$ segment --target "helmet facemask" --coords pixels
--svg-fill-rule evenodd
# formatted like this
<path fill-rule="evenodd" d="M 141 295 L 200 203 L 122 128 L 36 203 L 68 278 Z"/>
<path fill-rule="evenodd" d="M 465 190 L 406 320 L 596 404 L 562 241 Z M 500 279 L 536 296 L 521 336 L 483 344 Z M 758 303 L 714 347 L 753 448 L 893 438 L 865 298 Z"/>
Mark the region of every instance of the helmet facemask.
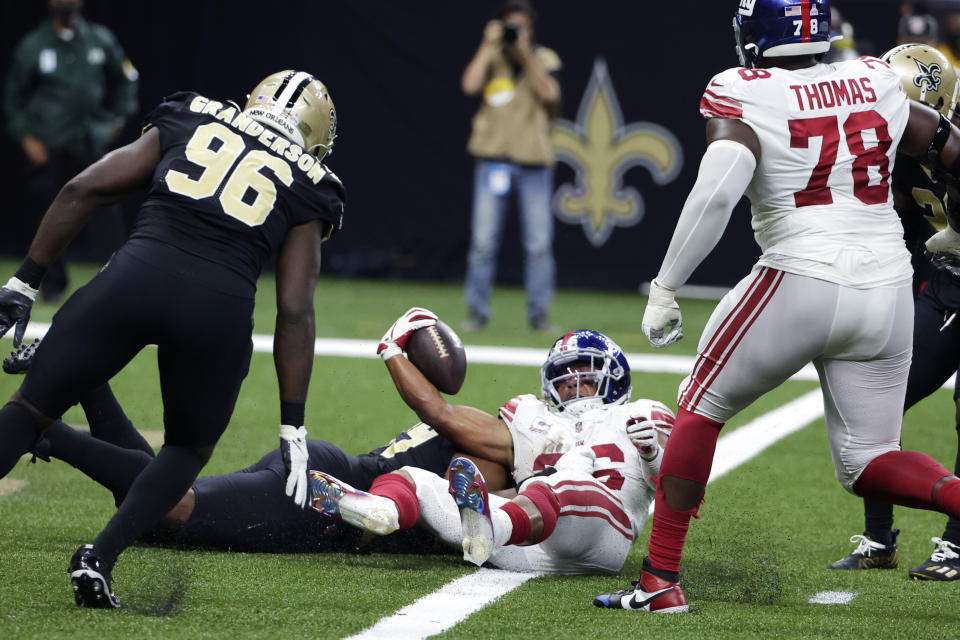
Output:
<path fill-rule="evenodd" d="M 581 348 L 573 350 L 551 354 L 541 369 L 541 386 L 544 399 L 553 409 L 572 415 L 577 416 L 589 410 L 602 407 L 611 395 L 612 385 L 624 377 L 625 371 L 622 365 L 599 349 L 589 348 Z M 576 386 L 572 396 L 566 400 L 562 399 L 560 389 L 572 383 Z M 589 366 L 578 371 L 571 368 L 577 364 L 585 364 Z M 627 400 L 625 395 L 618 398 L 613 402 L 618 404 Z M 594 387 L 593 392 L 587 393 L 588 387 Z"/>

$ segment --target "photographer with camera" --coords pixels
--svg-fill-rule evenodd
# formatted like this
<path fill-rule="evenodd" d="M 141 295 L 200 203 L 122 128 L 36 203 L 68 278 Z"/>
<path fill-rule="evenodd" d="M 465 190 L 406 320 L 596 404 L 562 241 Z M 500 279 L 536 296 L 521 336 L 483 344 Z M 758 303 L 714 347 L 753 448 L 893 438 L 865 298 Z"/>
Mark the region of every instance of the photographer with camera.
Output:
<path fill-rule="evenodd" d="M 463 330 L 474 331 L 485 327 L 491 313 L 489 298 L 496 271 L 496 264 L 503 225 L 511 194 L 515 192 L 522 228 L 522 242 L 525 255 L 524 281 L 527 294 L 527 320 L 535 331 L 558 332 L 549 321 L 548 312 L 555 285 L 555 265 L 552 251 L 553 237 L 553 220 L 550 208 L 554 159 L 550 126 L 560 110 L 560 87 L 554 75 L 561 67 L 560 59 L 554 51 L 533 41 L 534 12 L 529 0 L 507 0 L 494 20 L 487 23 L 480 46 L 462 74 L 462 89 L 467 96 L 482 96 L 481 104 L 473 120 L 468 152 L 476 158 L 471 240 L 464 296 L 470 311 Z"/>

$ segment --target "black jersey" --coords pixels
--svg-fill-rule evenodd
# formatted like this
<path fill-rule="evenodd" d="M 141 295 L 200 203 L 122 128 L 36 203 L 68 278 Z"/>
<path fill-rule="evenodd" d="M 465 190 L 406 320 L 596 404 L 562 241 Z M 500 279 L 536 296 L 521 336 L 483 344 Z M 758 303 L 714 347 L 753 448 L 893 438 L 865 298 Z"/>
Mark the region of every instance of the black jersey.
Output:
<path fill-rule="evenodd" d="M 328 234 L 341 228 L 345 194 L 342 183 L 328 168 L 297 145 L 243 115 L 238 108 L 187 91 L 169 96 L 147 118 L 145 128 L 157 128 L 164 154 L 154 173 L 152 184 L 130 240 L 155 240 L 216 264 L 237 275 L 243 287 L 251 296 L 264 262 L 281 246 L 290 228 L 315 220 L 324 221 Z M 223 289 L 236 293 L 238 283 L 224 283 Z"/>
<path fill-rule="evenodd" d="M 424 469 L 442 476 L 455 452 L 453 444 L 445 438 L 440 436 L 433 428 L 423 423 L 419 423 L 397 435 L 392 441 L 385 446 L 358 457 L 359 462 L 366 468 L 377 475 L 385 474 L 405 466 L 411 466 Z"/>
<path fill-rule="evenodd" d="M 893 174 L 893 186 L 895 206 L 903 224 L 907 245 L 911 252 L 923 254 L 925 241 L 938 229 L 944 228 L 947 223 L 946 214 L 949 202 L 946 185 L 934 178 L 930 171 L 913 158 L 900 154 L 897 158 Z"/>

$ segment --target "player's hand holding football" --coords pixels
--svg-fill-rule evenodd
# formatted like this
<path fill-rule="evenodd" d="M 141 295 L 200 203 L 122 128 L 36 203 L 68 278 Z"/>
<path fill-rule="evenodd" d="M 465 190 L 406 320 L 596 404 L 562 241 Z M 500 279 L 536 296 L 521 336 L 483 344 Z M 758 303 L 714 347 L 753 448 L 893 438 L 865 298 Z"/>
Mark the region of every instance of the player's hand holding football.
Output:
<path fill-rule="evenodd" d="M 289 425 L 281 425 L 279 434 L 281 451 L 287 477 L 285 489 L 285 495 L 293 497 L 295 503 L 303 508 L 307 505 L 308 471 L 308 454 L 306 440 L 307 432 L 304 426 L 296 427 Z"/>
<path fill-rule="evenodd" d="M 31 287 L 16 277 L 12 277 L 0 290 L 0 338 L 13 326 L 16 326 L 14 334 L 14 347 L 18 348 L 22 342 L 25 330 L 30 318 L 31 309 L 38 290 Z"/>
<path fill-rule="evenodd" d="M 432 312 L 423 308 L 413 307 L 400 317 L 394 323 L 384 335 L 377 348 L 377 354 L 385 361 L 403 352 L 406 344 L 412 333 L 419 329 L 435 325 L 438 317 Z"/>
<path fill-rule="evenodd" d="M 655 280 L 651 282 L 647 305 L 642 318 L 642 331 L 652 346 L 656 348 L 661 348 L 679 340 L 683 337 L 681 312 L 674 296 L 675 292 L 660 286 Z"/>

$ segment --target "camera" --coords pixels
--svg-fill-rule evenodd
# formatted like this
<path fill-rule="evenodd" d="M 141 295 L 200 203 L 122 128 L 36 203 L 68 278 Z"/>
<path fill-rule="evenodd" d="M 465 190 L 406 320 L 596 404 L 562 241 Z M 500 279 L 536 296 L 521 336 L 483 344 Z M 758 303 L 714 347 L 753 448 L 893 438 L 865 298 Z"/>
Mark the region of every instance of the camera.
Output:
<path fill-rule="evenodd" d="M 518 34 L 521 27 L 518 23 L 512 22 L 506 22 L 503 29 L 502 42 L 506 45 L 512 45 L 517 42 Z"/>

